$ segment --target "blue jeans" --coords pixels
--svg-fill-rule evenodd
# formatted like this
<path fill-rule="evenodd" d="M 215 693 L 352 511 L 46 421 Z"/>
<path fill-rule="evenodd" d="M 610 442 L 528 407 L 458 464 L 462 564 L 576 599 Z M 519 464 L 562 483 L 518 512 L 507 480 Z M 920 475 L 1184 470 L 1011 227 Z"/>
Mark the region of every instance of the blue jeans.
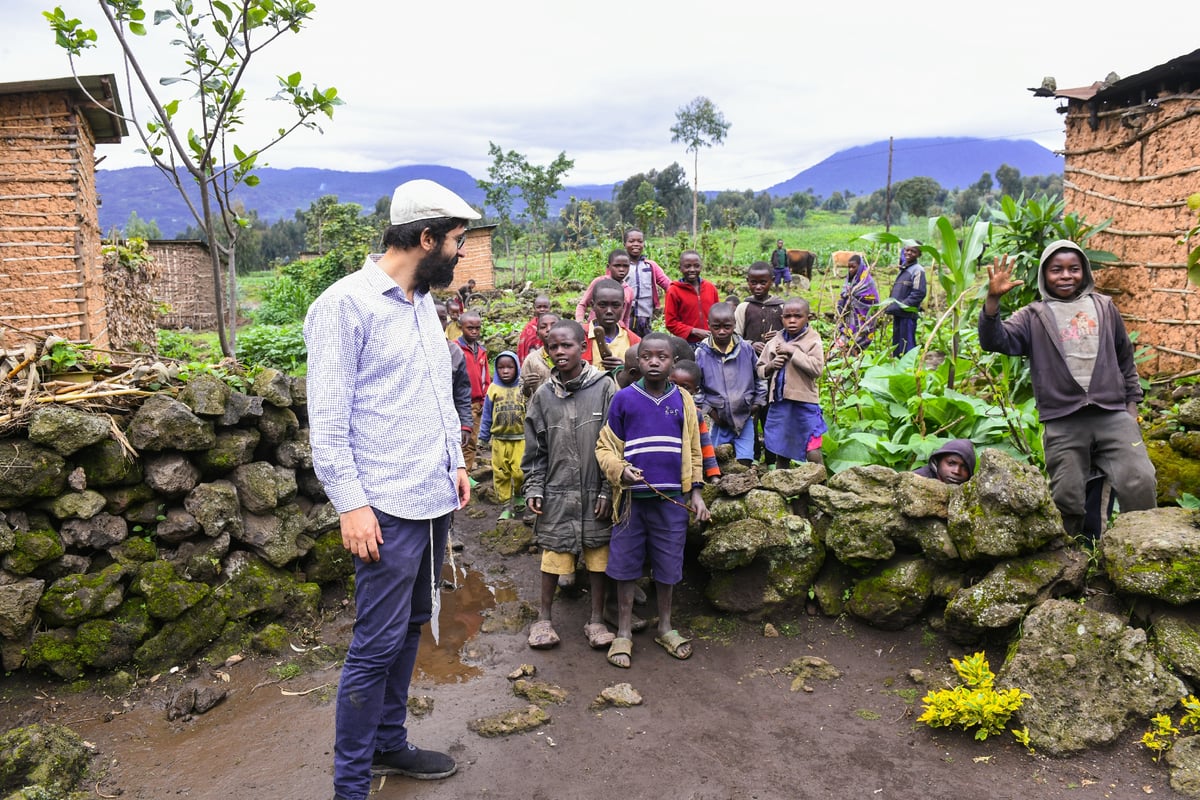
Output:
<path fill-rule="evenodd" d="M 408 693 L 417 655 L 421 626 L 430 620 L 432 610 L 431 575 L 439 581 L 446 547 L 450 514 L 431 520 L 405 520 L 374 509 L 384 542 L 379 547 L 380 561 L 368 563 L 356 558 L 356 619 L 337 694 L 334 761 L 334 793 L 347 800 L 367 800 L 371 783 L 370 769 L 375 751 L 390 752 L 407 746 L 405 725 Z"/>

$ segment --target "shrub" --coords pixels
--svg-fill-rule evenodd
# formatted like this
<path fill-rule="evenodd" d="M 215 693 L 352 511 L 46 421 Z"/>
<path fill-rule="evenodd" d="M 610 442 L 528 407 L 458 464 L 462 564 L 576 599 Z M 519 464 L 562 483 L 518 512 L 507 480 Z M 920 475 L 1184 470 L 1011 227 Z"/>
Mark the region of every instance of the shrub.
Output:
<path fill-rule="evenodd" d="M 307 355 L 301 324 L 293 323 L 285 325 L 256 325 L 239 332 L 237 340 L 238 352 L 238 360 L 244 364 L 268 366 L 290 372 L 296 372 L 306 363 Z"/>
<path fill-rule="evenodd" d="M 1017 688 L 998 691 L 993 686 L 994 676 L 982 651 L 960 660 L 952 658 L 951 662 L 964 685 L 928 693 L 922 700 L 925 709 L 918 721 L 936 727 L 961 726 L 964 730 L 977 727 L 973 738 L 985 741 L 991 734 L 1002 733 L 1012 714 L 1019 710 L 1028 694 Z"/>

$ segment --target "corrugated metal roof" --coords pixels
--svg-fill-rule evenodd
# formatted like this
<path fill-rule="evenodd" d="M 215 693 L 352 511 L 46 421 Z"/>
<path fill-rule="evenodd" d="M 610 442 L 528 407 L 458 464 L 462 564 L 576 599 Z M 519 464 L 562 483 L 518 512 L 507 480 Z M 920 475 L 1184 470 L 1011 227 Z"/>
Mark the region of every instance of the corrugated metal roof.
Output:
<path fill-rule="evenodd" d="M 128 135 L 122 104 L 114 74 L 61 78 L 13 82 L 0 84 L 0 96 L 5 95 L 47 92 L 67 92 L 71 94 L 72 100 L 88 121 L 95 139 L 99 143 L 119 143 L 123 137 Z M 93 99 L 100 102 L 100 107 L 93 103 Z"/>
<path fill-rule="evenodd" d="M 1088 86 L 1058 90 L 1040 88 L 1030 89 L 1037 96 L 1049 96 L 1087 102 L 1094 99 L 1100 102 L 1120 101 L 1132 94 L 1138 94 L 1150 87 L 1183 83 L 1191 83 L 1200 88 L 1200 48 L 1191 53 L 1181 56 L 1149 69 L 1107 85 L 1100 80 Z"/>

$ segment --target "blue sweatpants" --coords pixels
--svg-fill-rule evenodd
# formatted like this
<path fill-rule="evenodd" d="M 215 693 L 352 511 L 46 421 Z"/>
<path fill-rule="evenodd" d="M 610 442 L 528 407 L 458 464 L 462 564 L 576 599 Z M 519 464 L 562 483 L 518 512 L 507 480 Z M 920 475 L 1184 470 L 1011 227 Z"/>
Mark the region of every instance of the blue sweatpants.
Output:
<path fill-rule="evenodd" d="M 431 520 L 406 520 L 375 510 L 383 539 L 379 561 L 368 563 L 356 558 L 356 619 L 337 694 L 334 761 L 334 793 L 347 800 L 367 800 L 371 783 L 370 769 L 375 751 L 392 752 L 407 746 L 406 716 L 408 693 L 417 655 L 421 626 L 430 620 L 432 611 L 431 575 L 439 580 L 446 547 L 450 514 Z"/>
<path fill-rule="evenodd" d="M 897 316 L 893 318 L 893 355 L 898 358 L 916 347 L 916 328 L 917 322 L 916 318 L 911 318 Z"/>

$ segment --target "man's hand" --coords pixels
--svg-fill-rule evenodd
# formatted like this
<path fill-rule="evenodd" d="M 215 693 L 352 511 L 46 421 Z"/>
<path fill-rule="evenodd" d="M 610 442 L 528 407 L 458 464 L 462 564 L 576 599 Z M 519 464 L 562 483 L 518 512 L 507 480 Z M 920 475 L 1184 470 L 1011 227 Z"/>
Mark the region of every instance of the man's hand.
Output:
<path fill-rule="evenodd" d="M 702 340 L 708 337 L 709 333 L 707 329 L 696 328 L 692 328 L 692 336 L 698 338 Z"/>
<path fill-rule="evenodd" d="M 599 520 L 604 520 L 610 518 L 612 511 L 612 507 L 611 498 L 601 496 L 596 499 L 593 511 L 595 517 Z"/>
<path fill-rule="evenodd" d="M 376 516 L 371 506 L 363 506 L 356 509 L 340 514 L 340 524 L 343 546 L 353 554 L 366 562 L 375 562 L 379 560 L 379 545 L 384 542 Z"/>
<path fill-rule="evenodd" d="M 457 469 L 457 491 L 460 504 L 458 508 L 463 508 L 468 504 L 471 494 L 471 489 L 469 475 L 464 466 Z"/>
<path fill-rule="evenodd" d="M 707 522 L 710 518 L 710 513 L 707 508 L 699 488 L 693 488 L 691 492 L 690 506 L 698 522 Z"/>
<path fill-rule="evenodd" d="M 526 502 L 527 508 L 533 513 L 540 516 L 543 512 L 542 507 L 543 499 L 540 497 L 527 497 Z"/>

